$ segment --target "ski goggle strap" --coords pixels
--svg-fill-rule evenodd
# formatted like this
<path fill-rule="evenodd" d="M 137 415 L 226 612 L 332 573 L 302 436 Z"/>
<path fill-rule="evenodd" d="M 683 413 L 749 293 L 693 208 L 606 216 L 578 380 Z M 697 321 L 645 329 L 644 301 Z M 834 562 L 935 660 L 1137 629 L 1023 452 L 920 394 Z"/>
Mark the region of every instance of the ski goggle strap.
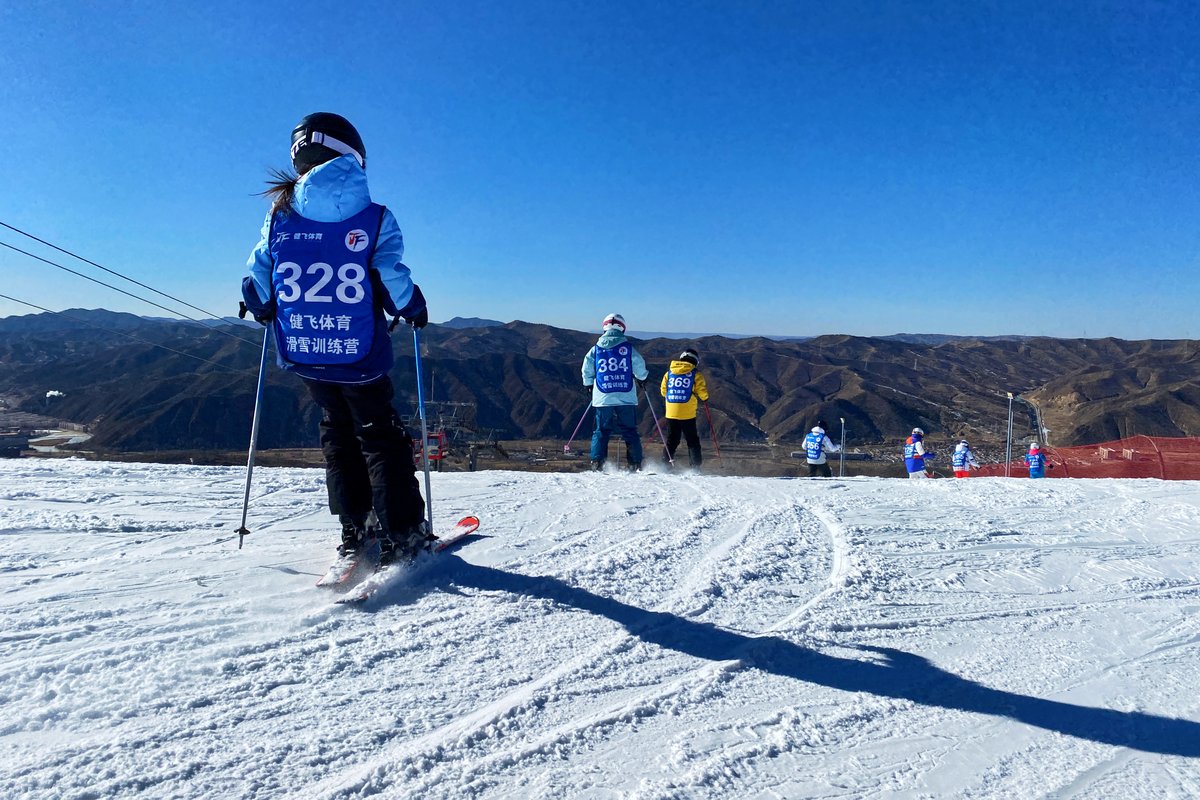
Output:
<path fill-rule="evenodd" d="M 317 131 L 309 131 L 307 136 L 292 145 L 291 154 L 294 159 L 299 149 L 309 144 L 317 144 L 322 145 L 343 155 L 350 154 L 354 156 L 360 165 L 365 168 L 365 158 L 351 146 L 327 134 Z"/>

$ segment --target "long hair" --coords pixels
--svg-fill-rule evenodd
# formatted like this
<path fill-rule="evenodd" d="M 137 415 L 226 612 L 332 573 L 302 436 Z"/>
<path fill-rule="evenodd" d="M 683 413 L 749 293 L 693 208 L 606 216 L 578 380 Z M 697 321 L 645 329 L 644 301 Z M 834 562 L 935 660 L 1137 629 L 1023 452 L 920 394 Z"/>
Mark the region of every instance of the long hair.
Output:
<path fill-rule="evenodd" d="M 271 169 L 271 179 L 267 181 L 268 188 L 258 194 L 271 198 L 271 214 L 282 211 L 285 215 L 291 212 L 294 190 L 301 176 L 290 171 L 277 169 Z"/>

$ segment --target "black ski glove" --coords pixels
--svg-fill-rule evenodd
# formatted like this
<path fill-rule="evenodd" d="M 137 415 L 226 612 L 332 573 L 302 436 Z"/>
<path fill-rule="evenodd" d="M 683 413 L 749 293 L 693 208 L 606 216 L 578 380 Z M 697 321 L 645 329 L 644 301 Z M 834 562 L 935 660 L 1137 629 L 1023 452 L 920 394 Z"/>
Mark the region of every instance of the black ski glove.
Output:
<path fill-rule="evenodd" d="M 265 327 L 274 319 L 274 314 L 269 311 L 265 310 L 261 312 L 252 314 L 254 320 L 261 325 Z M 243 300 L 239 304 L 239 319 L 245 319 L 249 309 Z"/>
<path fill-rule="evenodd" d="M 414 329 L 419 329 L 423 328 L 428 324 L 429 318 L 427 307 L 422 307 L 420 311 L 412 315 L 405 318 L 407 323 Z"/>
<path fill-rule="evenodd" d="M 635 377 L 635 382 L 639 389 L 645 390 L 646 379 L 636 379 Z"/>
<path fill-rule="evenodd" d="M 590 399 L 593 393 L 593 385 L 583 385 L 583 393 Z"/>

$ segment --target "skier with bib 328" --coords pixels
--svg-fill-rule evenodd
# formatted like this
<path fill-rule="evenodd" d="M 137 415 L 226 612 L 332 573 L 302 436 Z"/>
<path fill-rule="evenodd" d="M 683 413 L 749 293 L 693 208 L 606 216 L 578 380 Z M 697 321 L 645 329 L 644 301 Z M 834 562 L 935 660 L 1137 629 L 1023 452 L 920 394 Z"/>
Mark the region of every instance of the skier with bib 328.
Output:
<path fill-rule="evenodd" d="M 585 388 L 590 394 L 595 413 L 595 428 L 591 443 L 590 456 L 592 469 L 601 470 L 606 462 L 609 441 L 613 433 L 620 433 L 627 446 L 629 468 L 634 471 L 641 468 L 643 453 L 637 426 L 636 412 L 638 401 L 637 390 L 644 385 L 648 372 L 643 358 L 625 337 L 626 324 L 621 314 L 608 314 L 602 324 L 603 334 L 585 356 L 582 366 L 582 380 Z"/>
<path fill-rule="evenodd" d="M 826 435 L 825 424 L 824 420 L 818 420 L 813 429 L 806 435 L 804 443 L 808 468 L 809 477 L 832 477 L 831 468 L 826 459 L 826 453 L 839 453 L 839 447 Z"/>
<path fill-rule="evenodd" d="M 276 171 L 266 193 L 273 200 L 242 286 L 245 305 L 259 323 L 272 326 L 280 366 L 298 375 L 323 414 L 319 427 L 330 509 L 342 522 L 341 556 L 377 545 L 381 563 L 414 556 L 430 535 L 424 522 L 425 506 L 415 474 L 412 440 L 391 403 L 394 393 L 389 373 L 394 361 L 385 314 L 403 316 L 414 329 L 424 327 L 429 319 L 425 299 L 402 262 L 403 238 L 394 216 L 384 206 L 371 202 L 365 170 L 366 149 L 356 129 L 340 115 L 321 112 L 305 116 L 292 132 L 291 156 L 296 175 Z"/>
<path fill-rule="evenodd" d="M 955 478 L 968 478 L 972 468 L 978 469 L 980 466 L 970 449 L 969 444 L 965 439 L 958 443 L 952 456 L 952 465 Z"/>
<path fill-rule="evenodd" d="M 926 461 L 931 460 L 935 457 L 934 453 L 926 451 L 923 444 L 924 431 L 919 428 L 914 428 L 911 434 L 907 439 L 903 451 L 904 461 L 909 478 L 928 478 L 929 476 L 926 470 Z"/>
<path fill-rule="evenodd" d="M 668 429 L 666 445 L 670 460 L 673 461 L 682 435 L 687 443 L 690 467 L 699 468 L 702 463 L 702 452 L 697 426 L 697 400 L 707 402 L 709 396 L 705 379 L 698 369 L 698 353 L 690 348 L 684 350 L 679 357 L 671 362 L 668 372 L 663 377 L 659 391 L 665 399 L 665 415 Z"/>

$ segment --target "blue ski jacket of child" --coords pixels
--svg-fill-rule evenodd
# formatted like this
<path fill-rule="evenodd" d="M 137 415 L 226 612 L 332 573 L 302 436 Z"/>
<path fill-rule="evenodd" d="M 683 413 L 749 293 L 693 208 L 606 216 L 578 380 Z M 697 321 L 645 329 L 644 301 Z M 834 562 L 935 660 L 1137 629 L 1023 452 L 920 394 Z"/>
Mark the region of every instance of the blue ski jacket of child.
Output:
<path fill-rule="evenodd" d="M 643 358 L 618 328 L 612 327 L 603 334 L 585 356 L 581 369 L 583 385 L 592 387 L 592 405 L 596 407 L 621 406 L 636 406 L 638 402 L 638 388 L 635 381 L 645 381 L 648 376 L 648 371 Z M 604 360 L 598 364 L 598 357 Z"/>
<path fill-rule="evenodd" d="M 388 373 L 394 361 L 384 311 L 410 318 L 425 309 L 424 297 L 411 279 L 409 268 L 402 263 L 403 237 L 394 216 L 384 207 L 377 231 L 368 232 L 374 236 L 373 249 L 369 262 L 372 283 L 378 290 L 379 309 L 375 321 L 375 334 L 371 351 L 356 363 L 327 365 L 293 363 L 284 359 L 279 323 L 273 323 L 280 366 L 306 378 L 334 383 L 370 383 Z M 305 219 L 321 223 L 343 222 L 363 212 L 372 205 L 365 170 L 352 155 L 344 155 L 313 168 L 300 178 L 293 194 L 291 210 Z M 274 318 L 278 300 L 272 288 L 276 266 L 271 250 L 271 232 L 281 212 L 267 214 L 260 237 L 247 262 L 249 276 L 243 281 L 242 292 L 247 306 L 256 318 Z"/>

